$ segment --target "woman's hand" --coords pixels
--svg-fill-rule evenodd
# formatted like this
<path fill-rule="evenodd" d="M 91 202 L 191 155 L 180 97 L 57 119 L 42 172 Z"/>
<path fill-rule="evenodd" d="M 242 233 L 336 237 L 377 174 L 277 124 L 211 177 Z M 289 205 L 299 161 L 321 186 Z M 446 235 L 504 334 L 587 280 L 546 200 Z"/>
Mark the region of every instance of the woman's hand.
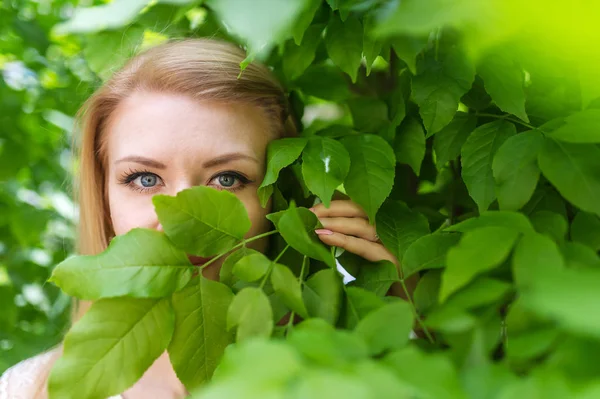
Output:
<path fill-rule="evenodd" d="M 374 225 L 369 224 L 368 216 L 360 206 L 352 201 L 345 200 L 332 200 L 328 209 L 322 203 L 314 206 L 311 210 L 317 216 L 324 228 L 315 231 L 323 243 L 332 246 L 340 247 L 365 259 L 373 262 L 388 260 L 395 264 L 401 276 L 400 262 L 390 251 L 385 248 L 379 239 Z M 400 283 L 394 283 L 387 294 L 401 297 L 407 299 L 404 289 Z M 408 291 L 412 295 L 418 281 L 418 275 L 414 275 L 404 281 Z"/>
<path fill-rule="evenodd" d="M 322 242 L 328 245 L 340 247 L 365 259 L 374 262 L 384 260 L 392 261 L 399 268 L 399 262 L 394 255 L 383 246 L 378 237 L 374 225 L 369 224 L 368 217 L 362 208 L 351 200 L 332 200 L 328 209 L 322 203 L 310 208 L 316 215 L 324 228 L 315 231 L 319 236 Z"/>

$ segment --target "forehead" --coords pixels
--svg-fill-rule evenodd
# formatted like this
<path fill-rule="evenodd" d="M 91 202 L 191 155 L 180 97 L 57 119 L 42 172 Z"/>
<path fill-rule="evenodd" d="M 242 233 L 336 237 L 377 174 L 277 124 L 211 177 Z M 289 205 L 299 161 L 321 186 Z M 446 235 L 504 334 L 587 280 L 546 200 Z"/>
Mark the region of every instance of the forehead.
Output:
<path fill-rule="evenodd" d="M 188 154 L 201 157 L 206 156 L 215 156 L 223 153 L 235 151 L 243 152 L 263 159 L 267 143 L 274 137 L 270 121 L 262 109 L 255 105 L 238 102 L 227 103 L 204 101 L 198 101 L 184 95 L 158 93 L 138 92 L 129 97 L 118 106 L 108 125 L 107 133 L 109 161 L 133 153 L 161 158 L 178 157 Z"/>

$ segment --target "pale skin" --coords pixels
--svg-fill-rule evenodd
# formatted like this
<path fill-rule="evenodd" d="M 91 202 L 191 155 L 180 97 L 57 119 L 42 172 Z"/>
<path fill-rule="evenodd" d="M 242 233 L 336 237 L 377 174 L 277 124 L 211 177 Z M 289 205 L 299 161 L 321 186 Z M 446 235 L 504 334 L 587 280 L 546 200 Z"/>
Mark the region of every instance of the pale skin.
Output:
<path fill-rule="evenodd" d="M 272 124 L 260 108 L 251 104 L 231 103 L 201 102 L 182 95 L 143 92 L 134 94 L 119 105 L 108 126 L 107 194 L 111 220 L 116 235 L 121 235 L 136 227 L 162 230 L 150 198 L 157 194 L 175 195 L 179 191 L 198 185 L 203 185 L 232 191 L 244 203 L 252 224 L 247 238 L 267 231 L 271 228 L 265 216 L 270 212 L 270 203 L 265 209 L 260 206 L 257 190 L 264 176 L 267 144 L 275 138 Z M 377 240 L 375 227 L 369 224 L 365 212 L 350 200 L 334 200 L 328 209 L 320 203 L 312 209 L 325 228 L 316 232 L 324 244 L 341 247 L 370 261 L 387 260 L 399 264 L 393 255 Z M 125 399 L 150 398 L 181 398 L 186 396 L 186 390 L 176 376 L 165 352 L 136 384 L 124 393 Z M 203 274 L 206 278 L 217 279 L 222 259 L 204 269 Z M 259 240 L 251 244 L 259 251 L 266 251 L 267 240 Z"/>

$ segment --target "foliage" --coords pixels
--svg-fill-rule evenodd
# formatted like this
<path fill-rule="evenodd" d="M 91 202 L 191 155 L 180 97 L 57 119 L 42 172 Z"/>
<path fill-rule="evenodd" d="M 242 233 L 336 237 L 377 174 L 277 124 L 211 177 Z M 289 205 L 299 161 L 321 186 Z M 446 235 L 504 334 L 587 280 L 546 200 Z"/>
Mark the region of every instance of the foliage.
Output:
<path fill-rule="evenodd" d="M 245 244 L 260 237 L 242 239 L 248 228 L 243 208 L 234 195 L 200 187 L 154 201 L 165 234 L 135 230 L 119 238 L 103 253 L 98 278 L 83 280 L 79 271 L 89 267 L 90 257 L 73 257 L 55 267 L 52 280 L 71 295 L 97 299 L 88 314 L 65 337 L 65 353 L 51 373 L 51 397 L 106 398 L 131 385 L 166 347 L 180 380 L 199 397 L 219 398 L 242 397 L 449 397 L 596 397 L 600 389 L 597 357 L 600 352 L 599 284 L 600 188 L 599 82 L 585 63 L 600 59 L 594 50 L 568 49 L 554 31 L 569 35 L 581 33 L 580 41 L 598 36 L 582 28 L 562 32 L 599 10 L 548 2 L 534 20 L 521 16 L 532 6 L 508 2 L 346 0 L 258 1 L 250 8 L 245 1 L 193 1 L 115 2 L 79 11 L 53 31 L 52 40 L 82 49 L 86 66 L 105 79 L 125 56 L 169 37 L 215 36 L 246 44 L 250 56 L 268 63 L 288 89 L 302 137 L 271 142 L 268 149 L 268 171 L 259 193 L 264 204 L 273 195 L 276 208 L 269 218 L 273 223 L 271 252 L 266 257 L 246 249 Z M 386 247 L 402 262 L 401 274 L 387 261 L 373 263 L 324 247 L 313 232 L 319 222 L 307 208 L 317 199 L 328 205 L 335 191 L 342 191 L 364 208 Z M 120 251 L 118 244 L 145 234 L 144 241 L 159 240 L 168 249 L 160 267 Z M 179 261 L 179 251 L 226 258 L 219 283 L 193 275 L 196 269 Z M 23 241 L 22 223 L 9 221 L 21 205 L 8 190 L 10 218 L 1 218 L 4 237 Z M 418 273 L 421 278 L 409 302 L 385 295 L 395 282 L 407 293 L 406 279 Z M 116 289 L 106 275 L 135 261 L 137 272 L 119 274 L 125 281 Z M 547 40 L 559 53 L 545 54 L 538 34 L 555 21 Z M 345 286 L 335 267 L 337 261 L 354 273 L 356 280 Z M 203 206 L 183 212 L 180 198 L 190 196 Z M 28 92 L 0 86 L 21 105 Z M 43 174 L 37 179 L 17 175 L 12 184 L 46 181 Z M 109 329 L 100 321 L 112 321 L 116 314 L 123 318 L 119 328 Z M 5 251 L 32 246 L 28 241 L 8 242 Z M 64 65 L 81 56 L 75 51 L 61 55 Z M 219 245 L 211 246 L 193 238 L 208 234 Z M 55 99 L 61 88 L 50 88 L 39 97 Z M 82 377 L 74 387 L 65 376 L 75 372 Z M 185 220 L 190 229 L 185 235 L 177 228 Z M 218 231 L 206 220 L 219 219 Z M 104 62 L 117 50 L 116 62 Z M 150 330 L 157 339 L 144 339 Z M 41 246 L 36 232 L 33 245 Z"/>
<path fill-rule="evenodd" d="M 50 7 L 48 2 L 0 1 L 0 301 L 2 308 L 0 315 L 0 372 L 21 360 L 48 348 L 60 340 L 65 332 L 69 318 L 71 298 L 47 281 L 54 266 L 73 251 L 74 223 L 77 217 L 77 210 L 70 199 L 68 178 L 73 162 L 69 149 L 72 129 L 72 117 L 85 98 L 99 82 L 80 53 L 80 47 L 78 38 L 52 38 L 51 29 L 64 18 L 64 12 L 76 5 L 74 1 L 59 0 Z"/>

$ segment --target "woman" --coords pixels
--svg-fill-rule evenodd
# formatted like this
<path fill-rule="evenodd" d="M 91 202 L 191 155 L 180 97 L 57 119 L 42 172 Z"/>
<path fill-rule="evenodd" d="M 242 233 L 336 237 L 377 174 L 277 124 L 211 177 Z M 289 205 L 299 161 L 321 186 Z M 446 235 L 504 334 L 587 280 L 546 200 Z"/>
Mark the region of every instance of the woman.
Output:
<path fill-rule="evenodd" d="M 270 212 L 271 204 L 261 208 L 257 192 L 265 173 L 266 147 L 271 140 L 295 135 L 294 124 L 289 115 L 284 91 L 266 67 L 253 62 L 239 75 L 239 66 L 246 54 L 232 44 L 204 39 L 196 39 L 163 44 L 135 57 L 87 101 L 79 115 L 83 132 L 80 145 L 79 191 L 80 217 L 78 250 L 83 254 L 97 254 L 105 249 L 112 236 L 124 234 L 136 226 L 161 230 L 151 199 L 154 194 L 174 195 L 179 191 L 199 184 L 233 191 L 246 207 L 252 224 L 248 237 L 267 231 L 269 223 L 265 216 Z M 350 201 L 336 200 L 327 208 L 318 204 L 313 209 L 325 228 L 315 231 L 325 244 L 338 246 L 373 261 L 384 259 L 399 263 L 378 241 L 375 230 L 360 207 Z M 0 380 L 0 398 L 47 398 L 46 384 L 51 367 L 60 354 L 60 347 L 14 366 Z M 185 398 L 186 391 L 174 372 L 165 352 L 135 385 L 123 393 L 122 398 Z M 204 270 L 206 278 L 217 279 L 222 259 Z M 256 250 L 267 251 L 267 241 L 252 242 Z M 81 303 L 75 317 L 80 318 L 90 304 Z"/>

